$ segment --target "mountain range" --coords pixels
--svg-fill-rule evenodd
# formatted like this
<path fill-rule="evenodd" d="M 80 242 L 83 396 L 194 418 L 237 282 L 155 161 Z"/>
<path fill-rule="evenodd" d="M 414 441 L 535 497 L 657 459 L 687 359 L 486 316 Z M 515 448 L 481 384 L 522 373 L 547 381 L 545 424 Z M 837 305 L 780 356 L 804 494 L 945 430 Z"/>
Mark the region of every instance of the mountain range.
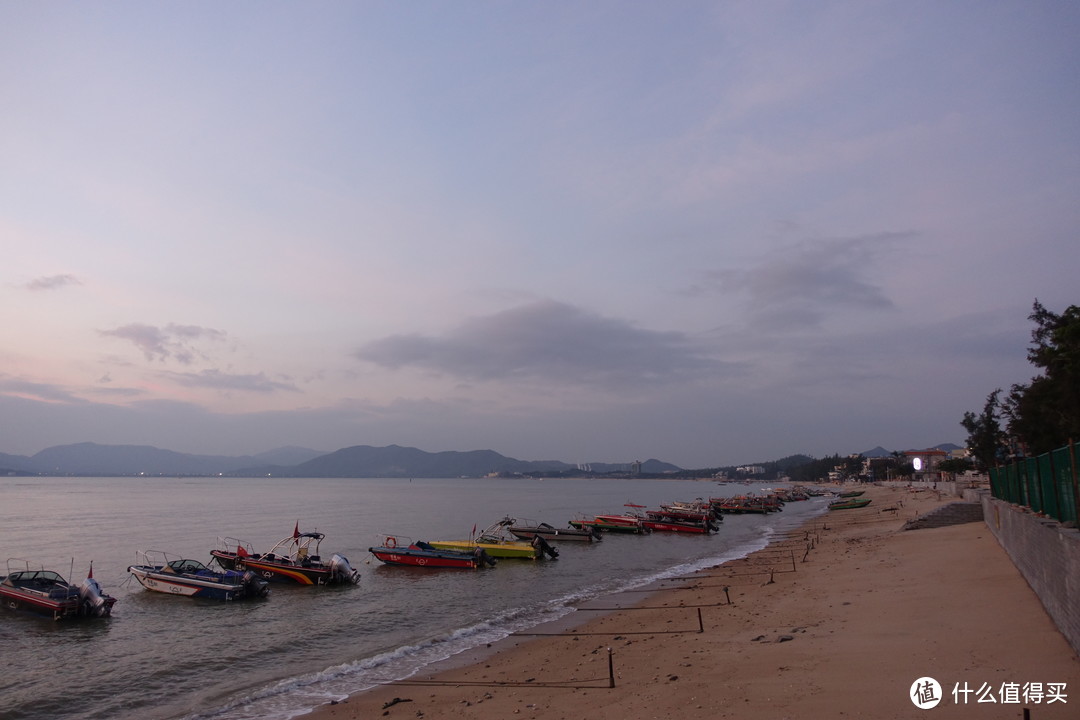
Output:
<path fill-rule="evenodd" d="M 382 447 L 359 445 L 328 452 L 299 447 L 283 447 L 255 455 L 229 456 L 187 454 L 148 446 L 126 445 L 104 445 L 86 442 L 47 448 L 32 456 L 0 454 L 0 475 L 105 476 L 204 476 L 266 477 L 445 477 L 528 474 L 564 474 L 583 470 L 582 466 L 554 460 L 526 461 L 508 457 L 491 450 L 428 452 L 416 448 L 393 445 Z M 654 458 L 640 463 L 591 463 L 584 467 L 594 474 L 629 473 L 639 464 L 638 472 L 645 475 L 656 475 L 681 471 L 678 466 Z M 879 446 L 861 453 L 864 457 L 887 457 L 892 453 Z M 934 447 L 948 451 L 960 447 L 949 442 Z"/>
<path fill-rule="evenodd" d="M 575 471 L 579 466 L 558 461 L 524 461 L 504 456 L 492 450 L 427 452 L 415 448 L 392 445 L 385 447 L 355 446 L 329 452 L 296 447 L 280 448 L 256 455 L 226 456 L 188 454 L 146 446 L 80 443 L 50 447 L 30 457 L 0 453 L 0 475 L 155 476 L 222 476 L 257 477 L 270 475 L 283 477 L 474 477 L 492 474 L 561 473 Z M 640 463 L 642 473 L 653 474 L 678 471 L 678 466 L 653 459 Z M 592 463 L 588 468 L 595 473 L 630 472 L 633 464 Z"/>
<path fill-rule="evenodd" d="M 892 452 L 880 446 L 878 446 L 870 450 L 859 453 L 865 458 L 879 458 L 892 456 Z M 918 448 L 918 450 L 941 450 L 947 452 L 963 449 L 961 446 L 951 443 L 943 443 L 929 448 Z"/>

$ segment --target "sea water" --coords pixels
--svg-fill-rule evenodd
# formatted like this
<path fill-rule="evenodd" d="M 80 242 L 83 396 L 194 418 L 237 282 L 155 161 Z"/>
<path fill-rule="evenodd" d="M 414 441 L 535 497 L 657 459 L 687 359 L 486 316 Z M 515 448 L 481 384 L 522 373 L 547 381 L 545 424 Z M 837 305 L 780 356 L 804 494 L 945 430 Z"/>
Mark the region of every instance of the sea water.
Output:
<path fill-rule="evenodd" d="M 574 612 L 585 601 L 704 568 L 763 547 L 772 535 L 823 511 L 822 502 L 789 503 L 780 514 L 726 516 L 718 533 L 709 536 L 661 533 L 644 536 L 607 534 L 600 543 L 560 543 L 558 561 L 501 560 L 495 568 L 479 570 L 432 570 L 384 566 L 367 552 L 381 534 L 416 540 L 466 539 L 507 515 L 562 527 L 579 514 L 622 512 L 625 502 L 654 507 L 670 501 L 765 491 L 764 487 L 686 480 L 588 479 L 0 478 L 0 558 L 24 558 L 79 583 L 90 567 L 106 593 L 118 598 L 110 619 L 64 623 L 11 611 L 0 612 L 0 640 L 4 669 L 0 676 L 0 715 L 7 720 L 73 718 L 146 719 L 285 720 L 350 693 L 415 674 L 431 664 Z M 126 573 L 140 550 L 159 550 L 211 564 L 210 551 L 224 535 L 243 540 L 262 553 L 295 529 L 325 533 L 320 555 L 343 554 L 362 575 L 359 586 L 305 587 L 274 584 L 268 599 L 236 602 L 197 600 L 146 591 Z"/>

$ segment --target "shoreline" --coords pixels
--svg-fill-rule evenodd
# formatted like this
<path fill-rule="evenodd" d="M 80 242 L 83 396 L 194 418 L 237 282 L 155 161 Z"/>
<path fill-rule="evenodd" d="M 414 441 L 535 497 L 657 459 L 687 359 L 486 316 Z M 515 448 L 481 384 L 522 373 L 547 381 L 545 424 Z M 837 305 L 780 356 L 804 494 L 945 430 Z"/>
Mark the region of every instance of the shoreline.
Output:
<path fill-rule="evenodd" d="M 608 614 L 642 603 L 652 595 L 670 589 L 662 584 L 694 575 L 766 549 L 771 541 L 764 536 L 759 540 L 763 546 L 754 548 L 757 542 L 745 544 L 740 551 L 732 548 L 716 557 L 697 561 L 692 564 L 710 563 L 697 570 L 683 569 L 686 574 L 643 580 L 643 584 L 619 590 L 611 589 L 600 595 L 575 601 L 570 606 L 570 611 L 560 617 L 542 621 L 495 640 L 470 647 L 417 668 L 413 673 L 397 680 L 388 680 L 350 693 L 341 700 L 328 700 L 293 717 L 309 718 L 323 707 L 329 707 L 386 687 L 409 684 L 420 677 L 427 679 L 445 672 L 485 662 L 494 655 L 516 649 L 522 642 L 552 634 L 570 631 L 595 620 L 601 612 Z M 627 598 L 624 605 L 618 608 L 600 609 L 592 607 L 598 603 L 609 603 L 618 598 Z M 778 532 L 783 533 L 792 532 L 808 520 L 796 520 L 794 526 Z M 721 560 L 728 552 L 743 554 L 728 560 Z M 823 504 L 816 518 L 826 512 Z M 621 541 L 616 537 L 611 543 Z M 674 567 L 668 572 L 678 572 Z"/>
<path fill-rule="evenodd" d="M 709 717 L 769 718 L 850 715 L 881 718 L 917 716 L 920 711 L 907 696 L 914 680 L 928 675 L 939 680 L 944 697 L 935 712 L 948 718 L 1019 716 L 1022 704 L 980 704 L 962 689 L 999 688 L 1028 683 L 1065 683 L 1076 699 L 1028 705 L 1038 719 L 1073 717 L 1080 698 L 1080 662 L 983 522 L 902 533 L 903 522 L 949 501 L 934 493 L 870 487 L 866 495 L 874 500 L 867 508 L 826 513 L 782 534 L 761 550 L 683 578 L 657 582 L 657 589 L 554 634 L 516 635 L 443 661 L 409 679 L 359 692 L 340 702 L 325 704 L 300 717 L 310 720 L 348 720 L 378 716 L 438 718 L 545 717 L 638 718 L 690 712 Z M 584 604 L 618 605 L 623 592 Z"/>

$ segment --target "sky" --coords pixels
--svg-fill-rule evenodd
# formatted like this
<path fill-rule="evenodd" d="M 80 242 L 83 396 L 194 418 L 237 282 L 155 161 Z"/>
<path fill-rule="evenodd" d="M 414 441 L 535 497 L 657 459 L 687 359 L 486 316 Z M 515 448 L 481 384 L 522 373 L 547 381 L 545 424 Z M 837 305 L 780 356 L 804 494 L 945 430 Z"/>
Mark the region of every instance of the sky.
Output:
<path fill-rule="evenodd" d="M 1026 361 L 1034 300 L 1057 312 L 1080 302 L 1080 5 L 1070 0 L 701 2 L 104 2 L 0 3 L 0 450 L 23 455 L 71 442 L 153 446 L 187 453 L 245 455 L 293 445 L 327 451 L 355 445 L 404 445 L 431 451 L 490 449 L 523 460 L 626 462 L 655 458 L 690 469 L 884 448 L 917 449 L 967 439 L 959 422 L 996 388 L 1028 381 L 1038 371 Z"/>

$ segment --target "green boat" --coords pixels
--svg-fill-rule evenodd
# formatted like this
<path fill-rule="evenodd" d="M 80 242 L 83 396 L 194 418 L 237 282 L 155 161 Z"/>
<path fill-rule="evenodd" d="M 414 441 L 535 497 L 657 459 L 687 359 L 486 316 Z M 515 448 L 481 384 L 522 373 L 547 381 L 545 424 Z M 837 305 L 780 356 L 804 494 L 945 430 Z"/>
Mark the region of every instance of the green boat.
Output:
<path fill-rule="evenodd" d="M 863 495 L 865 491 L 850 491 L 846 492 L 840 493 L 838 497 L 843 498 L 847 498 L 858 497 Z"/>
<path fill-rule="evenodd" d="M 850 499 L 840 500 L 829 504 L 828 509 L 833 510 L 853 509 L 865 507 L 871 503 L 871 499 L 851 498 Z"/>

